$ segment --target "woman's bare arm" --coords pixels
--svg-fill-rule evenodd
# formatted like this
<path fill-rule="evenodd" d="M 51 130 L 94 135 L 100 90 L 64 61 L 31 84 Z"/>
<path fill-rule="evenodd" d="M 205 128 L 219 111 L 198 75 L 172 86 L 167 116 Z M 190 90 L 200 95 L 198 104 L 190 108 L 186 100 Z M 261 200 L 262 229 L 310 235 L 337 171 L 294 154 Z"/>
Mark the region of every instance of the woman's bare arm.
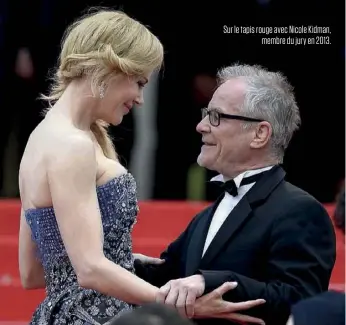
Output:
<path fill-rule="evenodd" d="M 26 221 L 23 209 L 21 209 L 20 223 L 19 238 L 19 267 L 20 275 L 22 286 L 26 289 L 35 289 L 44 288 L 45 284 L 44 271 L 41 263 L 37 257 L 37 248 L 31 237 L 31 230 L 29 226 Z"/>
<path fill-rule="evenodd" d="M 94 146 L 91 140 L 83 135 L 74 135 L 62 140 L 54 149 L 55 155 L 47 161 L 49 185 L 58 225 L 65 247 L 75 271 L 80 285 L 120 299 L 129 303 L 140 304 L 154 301 L 158 289 L 106 258 L 103 252 L 103 231 L 96 190 L 96 162 Z"/>

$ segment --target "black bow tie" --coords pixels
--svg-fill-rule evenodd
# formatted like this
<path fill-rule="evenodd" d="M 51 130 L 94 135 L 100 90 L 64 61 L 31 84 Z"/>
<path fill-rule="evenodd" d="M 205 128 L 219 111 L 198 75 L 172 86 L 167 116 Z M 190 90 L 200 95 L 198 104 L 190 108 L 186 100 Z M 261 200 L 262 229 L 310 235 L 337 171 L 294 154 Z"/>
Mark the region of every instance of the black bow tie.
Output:
<path fill-rule="evenodd" d="M 225 182 L 219 181 L 211 181 L 211 183 L 218 185 L 219 185 L 222 190 L 227 192 L 231 195 L 233 196 L 237 196 L 238 194 L 238 190 L 234 180 L 233 179 Z M 262 172 L 249 177 L 243 178 L 243 179 L 240 184 L 239 187 L 256 182 L 258 179 L 262 177 L 265 172 Z"/>

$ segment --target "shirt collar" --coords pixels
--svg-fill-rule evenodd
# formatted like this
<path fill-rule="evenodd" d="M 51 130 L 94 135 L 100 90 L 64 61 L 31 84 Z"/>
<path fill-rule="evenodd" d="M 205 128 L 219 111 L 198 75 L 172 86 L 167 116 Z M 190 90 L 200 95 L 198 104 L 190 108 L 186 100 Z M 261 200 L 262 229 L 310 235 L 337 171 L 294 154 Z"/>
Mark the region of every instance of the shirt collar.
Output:
<path fill-rule="evenodd" d="M 275 166 L 267 166 L 269 167 L 257 168 L 259 169 L 249 170 L 244 172 L 240 174 L 234 178 L 234 181 L 238 189 L 241 182 L 245 177 L 249 177 L 256 174 L 269 170 Z M 218 181 L 225 182 L 230 179 L 228 178 L 227 178 L 221 174 L 219 174 L 211 179 L 210 181 Z"/>

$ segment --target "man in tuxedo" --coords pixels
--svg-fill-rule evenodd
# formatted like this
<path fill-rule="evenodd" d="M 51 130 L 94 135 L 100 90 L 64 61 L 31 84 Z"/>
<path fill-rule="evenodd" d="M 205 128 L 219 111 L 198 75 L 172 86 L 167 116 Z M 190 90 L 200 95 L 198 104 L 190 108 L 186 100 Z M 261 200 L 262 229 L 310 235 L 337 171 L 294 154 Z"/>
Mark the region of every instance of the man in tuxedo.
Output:
<path fill-rule="evenodd" d="M 215 202 L 195 216 L 186 229 L 160 256 L 165 262 L 159 265 L 148 265 L 139 259 L 135 261 L 137 275 L 161 288 L 156 301 L 177 307 L 180 312 L 189 316 L 195 299 L 228 281 L 238 282 L 237 287 L 224 295 L 224 300 L 238 302 L 262 298 L 266 301 L 263 305 L 253 308 L 245 313 L 265 320 L 266 325 L 284 325 L 288 319 L 291 306 L 302 299 L 313 296 L 327 290 L 336 255 L 335 235 L 330 218 L 323 206 L 308 193 L 285 181 L 285 172 L 281 166 L 285 151 L 294 133 L 300 125 L 300 115 L 291 86 L 282 74 L 270 72 L 259 66 L 235 65 L 223 69 L 218 73 L 219 84 L 207 108 L 202 110 L 202 119 L 196 129 L 202 136 L 203 145 L 198 158 L 199 165 L 219 173 L 211 182 L 221 186 L 223 193 Z M 197 320 L 198 324 L 230 324 L 224 320 Z"/>

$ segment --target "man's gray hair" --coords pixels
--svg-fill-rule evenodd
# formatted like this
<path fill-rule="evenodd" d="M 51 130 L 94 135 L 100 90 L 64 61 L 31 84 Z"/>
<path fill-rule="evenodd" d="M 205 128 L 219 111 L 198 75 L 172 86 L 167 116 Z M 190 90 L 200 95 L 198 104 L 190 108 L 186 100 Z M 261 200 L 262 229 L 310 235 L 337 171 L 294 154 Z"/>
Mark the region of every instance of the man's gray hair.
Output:
<path fill-rule="evenodd" d="M 240 78 L 246 82 L 246 89 L 243 103 L 239 109 L 242 115 L 265 120 L 271 124 L 273 132 L 271 140 L 272 153 L 281 163 L 283 160 L 284 152 L 288 146 L 293 134 L 299 127 L 301 122 L 299 110 L 295 98 L 293 88 L 287 80 L 285 76 L 279 72 L 271 72 L 260 66 L 256 65 L 242 65 L 238 64 L 223 68 L 218 73 L 219 85 L 231 79 Z M 251 124 L 246 122 L 243 126 L 247 127 Z"/>

